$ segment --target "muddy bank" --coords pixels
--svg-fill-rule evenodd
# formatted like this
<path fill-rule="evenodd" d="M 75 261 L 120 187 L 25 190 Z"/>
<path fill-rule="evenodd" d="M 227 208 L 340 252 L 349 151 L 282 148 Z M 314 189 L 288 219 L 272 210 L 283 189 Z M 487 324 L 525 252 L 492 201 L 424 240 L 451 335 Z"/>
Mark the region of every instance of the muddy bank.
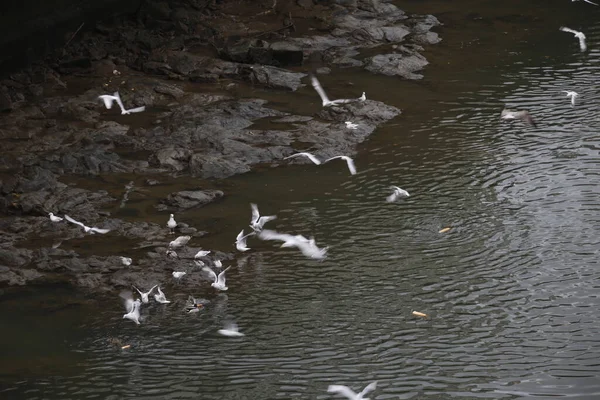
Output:
<path fill-rule="evenodd" d="M 105 206 L 125 201 L 102 190 L 91 190 L 64 183 L 63 176 L 95 176 L 125 172 L 146 177 L 183 175 L 207 179 L 221 179 L 247 172 L 257 165 L 288 164 L 281 159 L 297 151 L 309 149 L 319 157 L 354 154 L 356 145 L 364 141 L 379 125 L 400 115 L 399 109 L 368 98 L 342 107 L 319 108 L 314 115 L 300 115 L 271 106 L 265 99 L 239 97 L 238 89 L 251 86 L 292 93 L 309 84 L 307 72 L 328 73 L 334 68 L 352 67 L 405 79 L 418 79 L 427 62 L 422 53 L 423 47 L 441 40 L 431 29 L 440 24 L 434 16 L 409 16 L 389 2 L 366 1 L 315 1 L 279 2 L 276 7 L 244 1 L 206 2 L 210 6 L 200 7 L 194 2 L 144 2 L 135 14 L 107 23 L 101 21 L 44 62 L 12 74 L 0 85 L 0 135 L 4 142 L 0 174 L 0 285 L 61 282 L 97 290 L 167 280 L 173 268 L 196 268 L 192 261 L 197 247 L 178 251 L 179 259 L 168 256 L 166 246 L 172 238 L 166 226 L 112 218 Z M 135 248 L 144 251 L 144 256 L 125 268 L 117 256 L 90 256 L 60 249 L 60 241 L 85 239 L 86 232 L 73 224 L 50 222 L 46 213 L 66 214 L 89 225 L 112 229 L 108 236 L 129 240 Z M 155 205 L 157 210 L 177 212 L 199 207 L 228 194 L 191 185 L 188 190 L 171 194 Z M 116 109 L 106 110 L 97 96 L 119 91 L 126 108 L 146 106 L 146 112 L 122 116 Z M 182 223 L 177 232 L 198 237 L 206 234 Z M 347 86 L 348 97 L 358 97 L 363 90 Z M 45 244 L 32 248 L 23 244 L 41 238 Z M 212 90 L 202 94 L 193 88 L 199 83 Z M 348 129 L 344 121 L 353 121 L 359 128 Z M 220 254 L 219 259 L 234 258 L 233 254 Z M 148 178 L 147 190 L 156 182 Z"/>

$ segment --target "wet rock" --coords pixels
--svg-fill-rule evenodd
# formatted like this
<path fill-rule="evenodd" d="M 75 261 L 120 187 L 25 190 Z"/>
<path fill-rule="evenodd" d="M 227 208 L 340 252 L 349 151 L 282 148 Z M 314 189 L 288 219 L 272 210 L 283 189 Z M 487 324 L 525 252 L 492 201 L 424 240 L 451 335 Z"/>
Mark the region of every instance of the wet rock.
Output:
<path fill-rule="evenodd" d="M 379 73 L 391 76 L 397 75 L 407 79 L 420 79 L 424 76 L 414 73 L 424 68 L 428 63 L 426 59 L 421 55 L 415 52 L 407 55 L 401 54 L 382 54 L 372 57 L 366 67 L 367 70 L 375 73 Z"/>
<path fill-rule="evenodd" d="M 165 167 L 169 168 L 175 171 L 182 171 L 188 168 L 191 154 L 191 150 L 184 148 L 178 148 L 169 147 L 158 150 L 149 160 L 150 164 L 151 165 L 164 168 Z"/>
<path fill-rule="evenodd" d="M 162 202 L 169 210 L 180 211 L 192 208 L 200 207 L 212 202 L 224 196 L 224 193 L 219 190 L 189 190 L 187 191 L 183 191 L 172 193 L 164 200 Z"/>
<path fill-rule="evenodd" d="M 0 265 L 8 266 L 13 267 L 20 267 L 30 262 L 32 258 L 32 251 L 30 250 L 13 247 L 9 245 L 5 245 L 2 247 L 0 247 Z"/>
<path fill-rule="evenodd" d="M 163 83 L 160 84 L 154 87 L 154 91 L 155 91 L 162 94 L 168 95 L 176 99 L 178 99 L 182 98 L 185 94 L 185 92 L 177 86 Z"/>

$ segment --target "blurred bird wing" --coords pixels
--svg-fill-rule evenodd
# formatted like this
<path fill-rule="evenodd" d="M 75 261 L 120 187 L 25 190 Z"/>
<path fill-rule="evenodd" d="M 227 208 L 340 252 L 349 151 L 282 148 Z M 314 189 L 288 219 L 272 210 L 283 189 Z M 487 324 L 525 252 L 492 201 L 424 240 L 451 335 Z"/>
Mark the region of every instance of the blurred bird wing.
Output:
<path fill-rule="evenodd" d="M 346 386 L 342 385 L 330 385 L 328 388 L 328 392 L 331 393 L 336 393 L 344 396 L 352 400 L 356 399 L 357 395 L 356 393 Z"/>

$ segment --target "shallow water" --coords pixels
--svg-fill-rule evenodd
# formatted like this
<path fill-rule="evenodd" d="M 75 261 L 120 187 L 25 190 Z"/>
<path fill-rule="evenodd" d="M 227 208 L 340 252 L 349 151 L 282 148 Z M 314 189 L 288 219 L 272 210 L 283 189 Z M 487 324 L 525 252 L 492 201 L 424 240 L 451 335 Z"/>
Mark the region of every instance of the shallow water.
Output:
<path fill-rule="evenodd" d="M 355 159 L 359 173 L 350 177 L 344 163 L 263 168 L 215 184 L 195 180 L 191 185 L 211 185 L 228 193 L 223 201 L 179 215 L 179 219 L 211 234 L 194 242 L 204 248 L 231 251 L 233 238 L 249 219 L 249 202 L 258 202 L 262 213 L 279 215 L 272 227 L 280 231 L 315 236 L 318 244 L 329 246 L 329 257 L 321 263 L 305 259 L 297 252 L 250 239 L 251 253 L 239 255 L 228 273 L 228 292 L 217 295 L 206 286 L 173 285 L 165 271 L 165 291 L 173 304 L 145 306 L 142 326 L 120 319 L 124 311 L 118 295 L 97 299 L 57 287 L 38 291 L 7 289 L 0 299 L 1 398 L 18 399 L 110 398 L 177 399 L 229 399 L 328 398 L 328 384 L 346 384 L 357 390 L 375 379 L 379 383 L 373 399 L 450 398 L 597 398 L 600 394 L 600 355 L 598 242 L 596 229 L 600 223 L 599 119 L 595 112 L 600 102 L 595 84 L 600 58 L 600 7 L 566 1 L 534 2 L 523 11 L 522 1 L 463 1 L 462 2 L 412 1 L 400 5 L 408 12 L 435 14 L 446 25 L 438 30 L 444 41 L 424 52 L 430 63 L 421 82 L 409 82 L 359 71 L 342 70 L 320 80 L 333 97 L 367 86 L 367 96 L 402 108 L 404 112 L 361 145 Z M 163 184 L 149 193 L 132 194 L 126 208 L 112 210 L 118 217 L 166 222 L 166 213 L 157 213 L 151 205 L 165 194 L 190 185 L 189 179 L 160 178 Z M 278 101 L 278 107 L 310 115 L 320 108 L 309 87 L 294 95 L 258 91 L 253 94 Z M 499 121 L 502 105 L 529 110 L 539 123 L 539 129 Z M 590 51 L 580 54 L 575 38 L 557 30 L 562 25 L 586 31 Z M 182 307 L 189 294 L 213 301 L 202 313 L 186 314 Z M 216 334 L 225 320 L 234 317 L 246 337 L 226 338 Z M 123 185 L 136 177 L 110 177 L 94 182 L 117 196 Z M 391 204 L 385 202 L 391 184 L 409 190 L 411 198 Z M 97 251 L 128 252 L 123 242 L 113 242 Z M 573 109 L 561 90 L 579 91 L 578 103 Z M 108 343 L 113 337 L 132 347 L 124 352 Z M 413 309 L 429 314 L 428 320 L 411 316 Z"/>

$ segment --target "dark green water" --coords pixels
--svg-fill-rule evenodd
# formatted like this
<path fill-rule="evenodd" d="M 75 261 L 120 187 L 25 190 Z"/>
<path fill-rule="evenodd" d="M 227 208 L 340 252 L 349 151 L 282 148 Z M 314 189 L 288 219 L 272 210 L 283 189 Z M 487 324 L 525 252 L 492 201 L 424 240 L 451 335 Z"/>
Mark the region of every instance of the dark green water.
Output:
<path fill-rule="evenodd" d="M 265 168 L 212 185 L 228 193 L 223 201 L 178 216 L 180 220 L 212 233 L 194 243 L 205 248 L 232 251 L 234 236 L 249 223 L 249 202 L 257 202 L 264 213 L 279 215 L 272 227 L 280 231 L 315 236 L 319 245 L 330 246 L 328 258 L 321 263 L 305 259 L 299 253 L 249 239 L 251 250 L 231 263 L 226 294 L 215 295 L 208 285 L 175 284 L 165 270 L 164 289 L 173 304 L 145 306 L 140 327 L 121 319 L 124 310 L 118 294 L 97 298 L 54 288 L 39 291 L 6 289 L 0 299 L 1 337 L 0 398 L 15 399 L 249 399 L 328 398 L 327 385 L 344 384 L 359 390 L 372 380 L 380 382 L 371 399 L 569 398 L 592 399 L 600 397 L 599 263 L 600 189 L 600 120 L 596 112 L 600 103 L 597 84 L 600 54 L 600 7 L 567 1 L 468 1 L 409 1 L 398 4 L 408 12 L 435 14 L 445 25 L 438 30 L 444 41 L 424 52 L 429 62 L 423 81 L 413 82 L 346 69 L 321 79 L 333 97 L 347 94 L 349 80 L 356 89 L 366 87 L 367 97 L 403 108 L 403 115 L 382 128 L 360 147 L 355 159 L 359 174 L 350 177 L 343 163 Z M 165 224 L 168 215 L 156 212 L 151 205 L 171 191 L 190 186 L 189 181 L 160 178 L 166 184 L 147 194 L 132 195 L 127 207 L 115 215 Z M 311 115 L 321 107 L 310 87 L 296 94 L 256 91 L 250 94 L 288 105 L 293 112 Z M 539 129 L 499 121 L 502 106 L 529 110 L 539 122 Z M 203 313 L 186 314 L 182 307 L 189 294 L 214 301 Z M 221 337 L 216 332 L 231 315 L 247 336 L 238 339 Z M 581 54 L 574 38 L 558 30 L 562 24 L 586 32 L 590 51 Z M 385 203 L 389 185 L 397 185 L 411 192 L 411 198 L 394 204 Z M 100 185 L 117 194 L 133 177 L 105 177 Z M 131 253 L 127 242 L 117 241 L 100 248 L 115 254 Z M 561 90 L 576 90 L 581 95 L 573 108 Z M 108 343 L 114 337 L 132 346 L 124 352 Z M 425 320 L 411 316 L 414 309 L 431 315 Z"/>

